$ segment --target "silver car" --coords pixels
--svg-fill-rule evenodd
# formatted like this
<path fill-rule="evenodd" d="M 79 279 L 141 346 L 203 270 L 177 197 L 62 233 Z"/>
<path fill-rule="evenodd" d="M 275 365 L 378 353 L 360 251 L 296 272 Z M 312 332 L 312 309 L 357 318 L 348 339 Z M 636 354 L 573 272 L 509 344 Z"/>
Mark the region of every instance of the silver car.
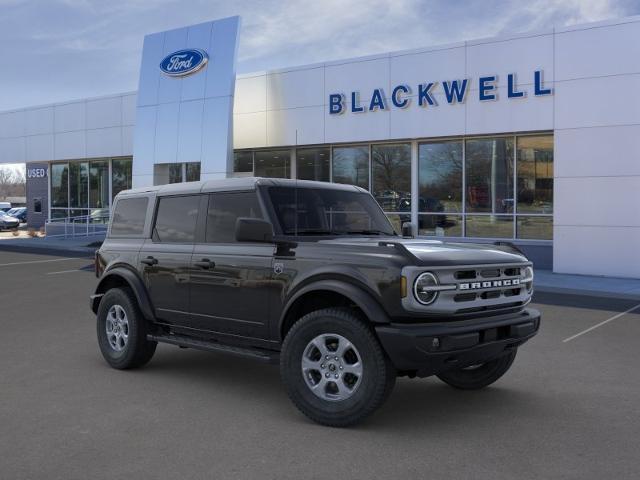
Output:
<path fill-rule="evenodd" d="M 20 221 L 16 218 L 10 216 L 3 212 L 0 212 L 0 230 L 5 229 L 16 229 L 19 227 Z"/>

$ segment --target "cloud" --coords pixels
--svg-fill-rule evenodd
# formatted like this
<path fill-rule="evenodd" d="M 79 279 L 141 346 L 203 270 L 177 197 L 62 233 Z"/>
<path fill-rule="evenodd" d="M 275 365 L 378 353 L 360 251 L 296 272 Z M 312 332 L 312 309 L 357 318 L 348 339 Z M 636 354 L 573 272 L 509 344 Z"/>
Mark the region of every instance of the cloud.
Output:
<path fill-rule="evenodd" d="M 486 0 L 482 2 L 442 0 L 325 0 L 315 2 L 296 0 L 124 0 L 0 0 L 0 58 L 14 58 L 16 46 L 28 54 L 29 62 L 22 61 L 21 68 L 3 70 L 3 88 L 0 94 L 0 110 L 136 89 L 142 41 L 145 34 L 237 14 L 243 17 L 238 63 L 238 72 L 248 72 L 454 42 L 496 35 L 599 20 L 640 13 L 639 0 Z"/>

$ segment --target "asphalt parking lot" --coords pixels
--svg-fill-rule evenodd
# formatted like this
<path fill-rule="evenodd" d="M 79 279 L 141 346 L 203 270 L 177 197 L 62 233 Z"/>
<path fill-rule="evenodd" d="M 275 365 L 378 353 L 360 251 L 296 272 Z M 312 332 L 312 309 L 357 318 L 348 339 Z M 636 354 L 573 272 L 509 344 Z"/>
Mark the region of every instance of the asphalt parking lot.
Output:
<path fill-rule="evenodd" d="M 511 371 L 495 385 L 481 392 L 458 392 L 432 378 L 420 380 L 400 379 L 388 403 L 364 424 L 352 429 L 331 429 L 313 424 L 296 411 L 281 387 L 277 368 L 238 358 L 160 345 L 154 358 L 145 369 L 123 372 L 110 369 L 102 359 L 95 341 L 95 323 L 87 301 L 96 282 L 87 259 L 0 251 L 0 479 L 204 478 L 237 479 L 329 478 L 362 479 L 456 478 L 463 479 L 639 478 L 638 437 L 640 430 L 639 308 L 576 337 L 580 333 L 634 307 L 638 302 L 546 294 L 535 297 L 535 306 L 544 313 L 541 333 L 522 348 Z"/>

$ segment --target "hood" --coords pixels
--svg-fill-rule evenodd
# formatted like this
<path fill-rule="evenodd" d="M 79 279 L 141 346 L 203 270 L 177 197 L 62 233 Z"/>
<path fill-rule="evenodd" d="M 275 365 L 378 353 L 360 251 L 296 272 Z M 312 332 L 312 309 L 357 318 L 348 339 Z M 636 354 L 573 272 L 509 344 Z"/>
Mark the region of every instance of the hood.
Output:
<path fill-rule="evenodd" d="M 487 264 L 524 263 L 528 259 L 514 247 L 507 244 L 498 245 L 487 243 L 488 244 L 444 242 L 437 240 L 426 240 L 397 237 L 368 237 L 346 238 L 342 237 L 329 240 L 322 240 L 321 243 L 336 245 L 360 246 L 364 248 L 392 248 L 388 246 L 380 246 L 380 242 L 387 242 L 399 244 L 400 249 L 405 248 L 408 253 L 414 257 L 419 265 L 442 266 L 476 264 L 476 265 Z"/>

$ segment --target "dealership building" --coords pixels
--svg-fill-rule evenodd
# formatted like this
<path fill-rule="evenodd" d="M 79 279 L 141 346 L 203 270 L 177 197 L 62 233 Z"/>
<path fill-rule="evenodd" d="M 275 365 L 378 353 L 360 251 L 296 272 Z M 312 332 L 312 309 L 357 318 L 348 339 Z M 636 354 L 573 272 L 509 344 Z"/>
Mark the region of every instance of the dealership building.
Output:
<path fill-rule="evenodd" d="M 557 272 L 640 278 L 640 48 L 640 16 L 547 30 L 239 75 L 234 72 L 240 20 L 236 17 L 146 36 L 144 44 L 138 91 L 4 112 L 0 112 L 0 163 L 27 163 L 28 224 L 38 228 L 48 221 L 94 215 L 96 219 L 108 214 L 115 195 L 125 188 L 233 176 L 280 177 L 355 184 L 370 190 L 396 227 L 409 220 L 420 238 L 465 241 L 510 241 L 522 248 L 538 266 Z"/>

